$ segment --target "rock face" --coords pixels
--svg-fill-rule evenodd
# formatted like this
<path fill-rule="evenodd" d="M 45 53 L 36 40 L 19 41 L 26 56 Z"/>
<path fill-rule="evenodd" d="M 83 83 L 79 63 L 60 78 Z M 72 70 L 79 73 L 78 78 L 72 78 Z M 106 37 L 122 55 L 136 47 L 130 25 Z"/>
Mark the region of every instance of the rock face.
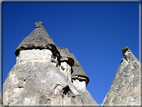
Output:
<path fill-rule="evenodd" d="M 134 106 L 139 105 L 141 104 L 140 95 L 140 78 L 141 78 L 140 74 L 140 70 L 141 64 L 133 54 L 129 48 L 128 47 L 124 47 L 122 50 L 123 54 L 124 57 L 122 58 L 121 63 L 117 71 L 114 79 L 112 83 L 111 87 L 104 100 L 102 106 L 107 105 L 129 105 Z"/>
<path fill-rule="evenodd" d="M 43 26 L 42 22 L 37 23 L 37 22 L 34 24 L 36 29 L 28 36 L 25 38 L 17 48 L 15 52 L 16 57 L 17 55 L 16 63 L 9 73 L 8 74 L 3 86 L 3 104 L 6 105 L 10 103 L 10 105 L 40 105 L 44 104 L 49 105 L 82 105 L 82 106 L 91 104 L 97 106 L 97 104 L 91 95 L 86 89 L 86 87 L 89 81 L 89 79 L 87 75 L 73 54 L 66 48 L 61 48 L 57 47 Z M 81 68 L 81 72 L 80 69 L 74 69 L 74 64 L 78 64 L 78 66 L 76 66 Z M 76 74 L 74 78 L 74 73 Z"/>

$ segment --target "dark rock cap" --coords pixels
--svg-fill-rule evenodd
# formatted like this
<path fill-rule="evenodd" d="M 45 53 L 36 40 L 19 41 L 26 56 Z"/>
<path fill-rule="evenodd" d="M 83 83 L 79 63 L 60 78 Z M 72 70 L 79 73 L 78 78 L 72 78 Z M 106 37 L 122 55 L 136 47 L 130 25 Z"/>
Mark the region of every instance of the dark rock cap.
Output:
<path fill-rule="evenodd" d="M 17 56 L 19 55 L 19 51 L 23 50 L 32 49 L 49 49 L 54 53 L 52 54 L 57 54 L 55 55 L 59 56 L 59 53 L 57 49 L 56 50 L 56 46 L 55 44 L 47 32 L 43 26 L 43 23 L 41 22 L 35 22 L 34 25 L 36 29 L 35 30 L 31 32 L 31 34 L 24 39 L 17 48 L 15 52 L 16 57 Z"/>
<path fill-rule="evenodd" d="M 67 57 L 74 60 L 74 65 L 72 67 L 73 72 L 72 75 L 72 79 L 74 79 L 85 80 L 88 85 L 89 79 L 87 75 L 78 61 L 71 51 L 70 51 L 66 48 L 61 48 L 57 47 L 58 51 L 59 51 L 61 56 L 63 56 L 61 58 Z"/>
<path fill-rule="evenodd" d="M 74 59 L 72 58 L 70 53 L 68 49 L 66 48 L 61 48 L 57 47 L 57 49 L 60 53 L 61 57 L 58 59 L 62 62 L 66 62 L 71 66 L 75 65 L 74 64 Z"/>
<path fill-rule="evenodd" d="M 84 78 L 87 84 L 86 85 L 89 83 L 89 78 L 82 67 L 79 62 L 76 58 L 72 52 L 71 53 L 71 54 L 75 62 L 74 66 L 71 68 L 73 68 L 72 79 L 75 79 L 84 80 Z M 81 77 L 81 78 L 80 79 L 80 77 Z"/>
<path fill-rule="evenodd" d="M 130 48 L 126 46 L 124 47 L 123 47 L 122 51 L 123 53 L 123 57 L 126 51 L 128 52 L 131 52 Z"/>
<path fill-rule="evenodd" d="M 124 48 L 123 46 L 122 52 L 124 53 L 128 50 L 130 50 L 129 47 L 125 46 Z"/>
<path fill-rule="evenodd" d="M 73 68 L 72 79 L 77 79 L 82 80 L 86 79 L 85 80 L 87 84 L 86 85 L 89 83 L 89 78 L 82 67 L 79 62 L 76 58 L 74 54 L 71 52 L 70 53 L 75 62 L 73 67 L 71 68 Z M 80 77 L 81 77 L 81 78 L 80 79 Z"/>

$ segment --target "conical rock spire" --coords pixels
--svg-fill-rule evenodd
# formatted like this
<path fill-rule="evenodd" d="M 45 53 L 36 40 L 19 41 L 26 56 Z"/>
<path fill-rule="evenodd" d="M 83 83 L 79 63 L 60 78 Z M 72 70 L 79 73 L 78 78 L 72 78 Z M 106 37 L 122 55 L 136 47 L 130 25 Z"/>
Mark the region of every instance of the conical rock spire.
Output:
<path fill-rule="evenodd" d="M 24 39 L 17 48 L 15 52 L 15 55 L 18 56 L 20 51 L 23 50 L 38 49 L 50 49 L 53 53 L 58 55 L 59 57 L 59 52 L 57 51 L 55 43 L 53 41 L 43 26 L 43 23 L 41 22 L 37 23 L 39 22 L 37 22 L 34 24 L 36 29 L 32 32 L 31 33 L 31 34 Z"/>
<path fill-rule="evenodd" d="M 120 105 L 122 106 L 127 105 L 127 106 L 134 105 L 132 106 L 140 105 L 140 68 L 141 64 L 137 59 L 129 48 L 130 47 L 125 46 L 122 50 L 123 56 L 121 63 L 117 71 L 114 79 L 111 86 L 109 91 L 106 96 L 103 102 L 102 106 L 109 106 Z"/>

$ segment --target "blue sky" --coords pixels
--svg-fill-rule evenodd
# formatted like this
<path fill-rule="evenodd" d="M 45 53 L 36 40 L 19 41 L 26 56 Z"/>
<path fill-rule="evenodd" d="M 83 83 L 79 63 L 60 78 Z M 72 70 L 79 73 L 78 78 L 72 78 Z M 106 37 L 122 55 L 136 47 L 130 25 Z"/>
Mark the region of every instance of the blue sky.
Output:
<path fill-rule="evenodd" d="M 37 22 L 42 21 L 45 28 L 57 46 L 70 49 L 76 57 L 89 77 L 90 81 L 87 87 L 88 90 L 98 104 L 101 104 L 106 95 L 110 88 L 112 82 L 115 76 L 115 74 L 120 64 L 121 59 L 123 58 L 121 49 L 125 46 L 128 46 L 132 51 L 135 56 L 139 59 L 139 3 L 49 3 L 3 3 L 3 17 L 2 15 L 3 21 L 2 29 L 3 31 L 3 83 L 6 78 L 8 73 L 16 63 L 15 50 L 24 38 L 30 34 L 34 29 L 34 23 Z"/>

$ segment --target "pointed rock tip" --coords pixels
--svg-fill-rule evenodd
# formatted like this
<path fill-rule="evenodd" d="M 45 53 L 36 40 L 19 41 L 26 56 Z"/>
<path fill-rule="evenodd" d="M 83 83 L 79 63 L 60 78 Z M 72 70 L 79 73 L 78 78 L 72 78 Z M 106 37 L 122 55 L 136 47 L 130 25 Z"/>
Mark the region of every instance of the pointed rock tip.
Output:
<path fill-rule="evenodd" d="M 124 46 L 122 50 L 123 54 L 124 53 L 128 50 L 129 50 L 131 49 L 127 46 Z"/>
<path fill-rule="evenodd" d="M 41 22 L 35 22 L 34 24 L 35 28 L 45 28 L 43 26 L 43 22 L 39 21 Z"/>

